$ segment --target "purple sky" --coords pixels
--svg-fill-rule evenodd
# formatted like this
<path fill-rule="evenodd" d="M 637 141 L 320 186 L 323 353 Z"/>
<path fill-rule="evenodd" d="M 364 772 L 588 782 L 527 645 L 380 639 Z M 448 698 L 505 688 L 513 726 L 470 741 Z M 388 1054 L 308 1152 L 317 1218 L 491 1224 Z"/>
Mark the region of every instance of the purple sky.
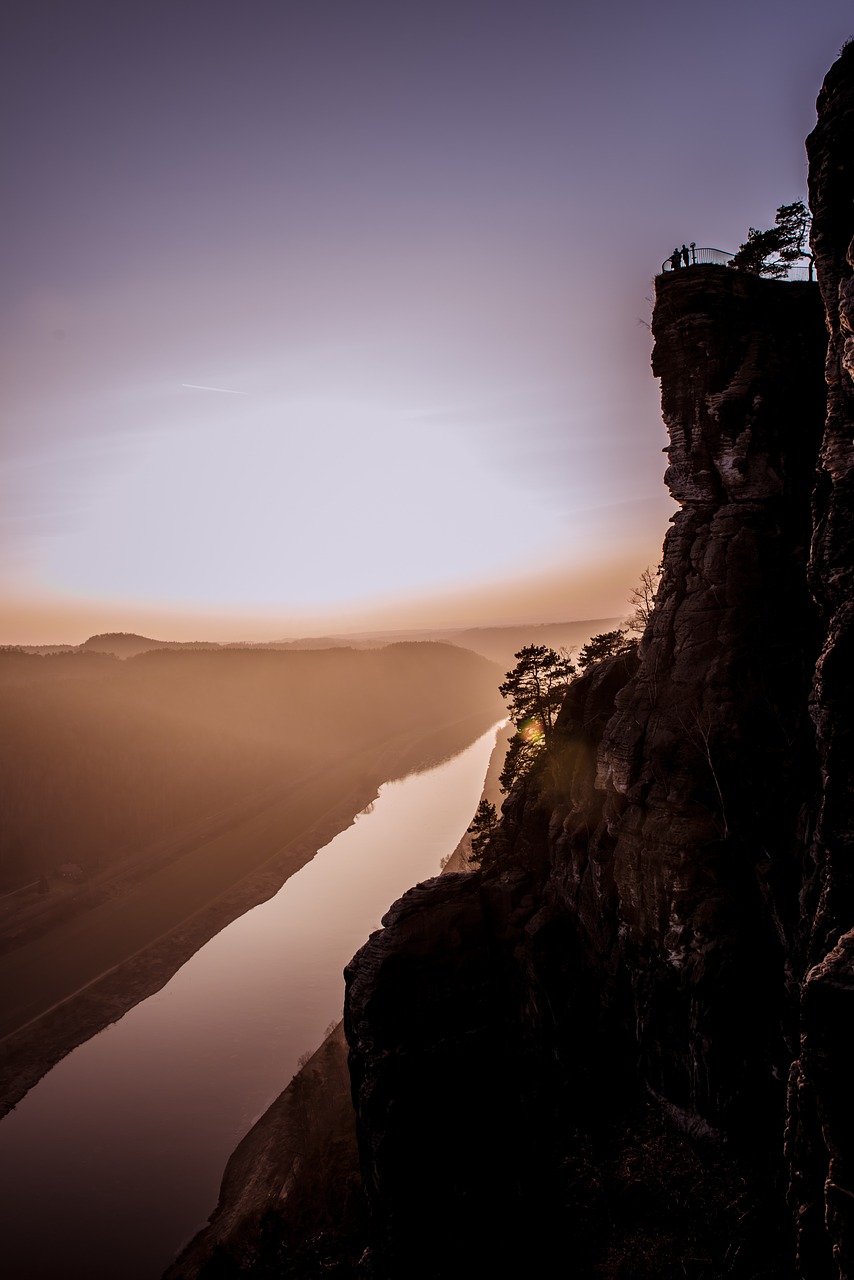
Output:
<path fill-rule="evenodd" d="M 663 434 L 649 361 L 651 278 L 677 242 L 736 249 L 750 225 L 769 226 L 777 205 L 805 196 L 805 149 L 821 78 L 854 28 L 850 3 L 726 0 L 713 7 L 662 2 L 577 4 L 567 0 L 5 0 L 0 31 L 4 175 L 2 338 L 5 403 L 0 481 L 0 587 L 6 604 L 0 642 L 80 641 L 92 630 L 139 630 L 185 638 L 269 638 L 319 629 L 618 615 L 643 567 L 656 563 L 671 506 L 661 483 Z"/>

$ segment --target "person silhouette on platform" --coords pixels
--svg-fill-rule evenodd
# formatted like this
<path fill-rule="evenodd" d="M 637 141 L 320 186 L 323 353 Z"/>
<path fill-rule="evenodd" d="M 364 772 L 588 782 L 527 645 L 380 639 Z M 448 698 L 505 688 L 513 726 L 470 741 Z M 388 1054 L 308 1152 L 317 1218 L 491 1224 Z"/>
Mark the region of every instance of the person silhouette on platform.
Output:
<path fill-rule="evenodd" d="M 683 264 L 687 268 L 690 264 L 690 253 L 687 245 L 683 243 L 681 251 L 681 255 Z"/>
<path fill-rule="evenodd" d="M 679 269 L 681 265 L 681 255 L 680 251 L 677 247 L 670 257 L 669 261 L 673 270 Z"/>

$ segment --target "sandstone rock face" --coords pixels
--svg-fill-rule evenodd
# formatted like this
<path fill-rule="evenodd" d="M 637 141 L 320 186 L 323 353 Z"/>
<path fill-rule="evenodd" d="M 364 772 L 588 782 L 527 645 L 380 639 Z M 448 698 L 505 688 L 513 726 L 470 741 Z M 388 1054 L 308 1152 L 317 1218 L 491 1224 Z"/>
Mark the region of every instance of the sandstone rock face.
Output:
<path fill-rule="evenodd" d="M 364 1169 L 375 1215 L 377 1275 L 465 1275 L 448 1262 L 450 1239 L 436 1220 L 449 1208 L 474 1257 L 496 1233 L 508 1255 L 547 1235 L 559 1170 L 571 1164 L 570 1137 L 584 1118 L 612 1114 L 646 1092 L 686 1131 L 735 1156 L 752 1187 L 782 1181 L 785 1132 L 794 1238 L 781 1244 L 809 1280 L 854 1276 L 854 1127 L 848 1095 L 854 1075 L 854 866 L 851 759 L 854 480 L 854 51 L 847 51 L 828 77 L 810 144 L 818 286 L 760 279 L 709 265 L 658 279 L 653 363 L 670 438 L 666 482 L 681 507 L 667 536 L 656 608 L 636 651 L 589 669 L 567 693 L 550 754 L 512 793 L 483 872 L 430 882 L 403 898 L 348 969 L 347 1028 Z M 583 1199 L 562 1197 L 561 1230 L 570 1243 L 584 1237 Z M 691 1275 L 756 1275 L 745 1255 L 737 1267 Z M 588 1254 L 590 1275 L 623 1274 Z M 445 1179 L 441 1204 L 428 1184 Z"/>
<path fill-rule="evenodd" d="M 636 1064 L 638 1078 L 685 1127 L 739 1144 L 756 1159 L 781 1145 L 787 1074 L 797 1046 L 798 980 L 805 964 L 801 896 L 813 873 L 808 850 L 820 779 L 807 702 L 819 642 L 816 611 L 806 586 L 811 494 L 824 411 L 822 311 L 817 287 L 756 279 L 711 266 L 658 280 L 653 367 L 662 380 L 662 405 L 671 440 L 666 480 L 681 506 L 666 539 L 656 608 L 631 670 L 615 689 L 619 663 L 590 674 L 571 690 L 560 717 L 561 747 L 534 797 L 514 798 L 506 810 L 515 861 L 525 856 L 525 830 L 544 826 L 536 811 L 547 810 L 547 864 L 539 913 L 527 926 L 526 978 L 558 1014 L 557 1041 L 567 1042 L 578 1019 L 578 972 L 594 990 L 585 1000 L 609 1011 L 610 1027 L 588 1022 L 584 1042 L 603 1034 Z M 598 681 L 609 709 L 610 716 L 591 715 L 590 701 Z M 569 970 L 555 961 L 558 950 L 575 956 Z"/>
<path fill-rule="evenodd" d="M 815 672 L 812 707 L 823 786 L 815 824 L 814 845 L 818 901 L 809 900 L 810 968 L 803 989 L 800 1054 L 791 1074 L 791 1112 L 787 1145 L 792 1167 L 792 1199 L 799 1227 L 798 1254 L 804 1275 L 854 1276 L 854 1133 L 851 1093 L 854 1065 L 851 1046 L 854 1035 L 854 797 L 852 710 L 854 703 L 854 348 L 854 50 L 848 47 L 828 74 L 817 103 L 818 123 L 808 140 L 814 254 L 825 307 L 829 339 L 826 364 L 828 410 L 815 497 L 815 522 L 809 581 L 821 612 L 822 648 Z"/>
<path fill-rule="evenodd" d="M 809 823 L 819 785 L 806 697 L 817 650 L 816 618 L 806 585 L 811 493 L 824 406 L 820 374 L 824 353 L 823 316 L 815 285 L 769 281 L 712 267 L 660 279 L 654 316 L 653 369 L 662 379 L 662 409 L 671 440 L 666 480 L 681 508 L 665 541 L 662 579 L 651 624 L 640 645 L 638 673 L 618 696 L 599 751 L 598 785 L 610 794 L 605 809 L 615 841 L 612 866 L 620 957 L 631 983 L 643 1077 L 649 1087 L 696 1122 L 744 1139 L 779 1121 L 793 1045 L 793 988 L 800 927 L 799 900 Z"/>
<path fill-rule="evenodd" d="M 431 1184 L 442 1186 L 443 1202 L 473 1208 L 481 1242 L 496 1229 L 495 1205 L 508 1249 L 526 1235 L 540 1171 L 555 1159 L 550 1128 L 559 1096 L 581 1111 L 611 1108 L 642 1085 L 694 1132 L 725 1135 L 761 1152 L 782 1133 L 787 1073 L 795 1051 L 801 886 L 819 779 L 807 696 L 818 649 L 817 614 L 806 585 L 811 493 L 824 413 L 824 322 L 818 287 L 766 281 L 707 266 L 660 279 L 653 328 L 665 419 L 671 435 L 667 481 L 681 506 L 665 542 L 662 583 L 651 623 L 636 652 L 598 665 L 572 686 L 558 720 L 550 758 L 507 799 L 501 838 L 484 875 L 444 878 L 406 895 L 348 969 L 347 1028 L 365 1171 L 384 1257 L 413 1274 L 443 1275 L 440 1245 L 431 1270 L 413 1271 L 413 1241 L 429 1212 Z"/>

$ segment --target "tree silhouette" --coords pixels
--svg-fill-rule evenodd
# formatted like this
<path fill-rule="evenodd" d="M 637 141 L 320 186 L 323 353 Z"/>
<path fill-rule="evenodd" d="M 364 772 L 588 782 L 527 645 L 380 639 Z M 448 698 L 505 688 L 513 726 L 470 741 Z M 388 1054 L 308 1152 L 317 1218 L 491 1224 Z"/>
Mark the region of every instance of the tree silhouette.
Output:
<path fill-rule="evenodd" d="M 615 629 L 615 630 L 595 635 L 581 650 L 579 657 L 579 666 L 584 669 L 588 666 L 604 659 L 627 651 L 633 642 L 629 640 L 626 629 Z"/>
<path fill-rule="evenodd" d="M 629 602 L 633 607 L 633 611 L 627 621 L 627 627 L 630 632 L 643 633 L 651 618 L 655 603 L 655 599 L 661 577 L 661 569 L 660 565 L 654 572 L 648 565 L 641 575 L 639 584 L 630 591 Z"/>
<path fill-rule="evenodd" d="M 813 258 L 807 246 L 811 220 L 810 215 L 802 200 L 778 207 L 774 227 L 764 230 L 749 228 L 748 236 L 730 262 L 730 266 L 738 270 L 773 278 L 785 277 L 791 265 L 802 258 L 808 258 L 810 279 L 812 279 Z"/>
<path fill-rule="evenodd" d="M 511 790 L 515 781 L 529 769 L 539 749 L 539 745 L 526 740 L 522 733 L 517 732 L 510 741 L 503 766 L 499 778 L 499 785 L 502 792 L 506 793 Z"/>
<path fill-rule="evenodd" d="M 475 816 L 467 829 L 467 833 L 471 836 L 471 850 L 468 859 L 469 864 L 477 865 L 481 863 L 488 844 L 492 835 L 498 824 L 498 815 L 495 805 L 484 798 L 479 803 Z"/>
<path fill-rule="evenodd" d="M 517 727 L 517 733 L 511 740 L 499 780 L 502 791 L 509 791 L 516 779 L 526 773 L 539 753 L 550 745 L 555 720 L 567 689 L 577 671 L 568 653 L 556 651 L 544 645 L 528 645 L 516 653 L 517 664 L 506 676 L 505 682 L 498 689 L 507 700 L 511 716 Z"/>
<path fill-rule="evenodd" d="M 520 732 L 528 731 L 534 737 L 541 738 L 545 746 L 549 744 L 556 715 L 568 686 L 577 671 L 568 653 L 556 651 L 544 645 L 528 645 L 516 653 L 517 664 L 499 687 L 499 692 L 507 699 L 511 717 Z"/>

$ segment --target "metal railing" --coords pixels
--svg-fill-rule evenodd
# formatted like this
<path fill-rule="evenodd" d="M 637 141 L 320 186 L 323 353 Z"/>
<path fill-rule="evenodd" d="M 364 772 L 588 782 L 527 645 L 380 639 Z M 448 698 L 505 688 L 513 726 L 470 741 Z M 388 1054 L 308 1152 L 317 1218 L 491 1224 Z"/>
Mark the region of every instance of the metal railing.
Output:
<path fill-rule="evenodd" d="M 682 251 L 678 251 L 679 263 L 677 268 L 675 260 L 677 256 L 676 251 L 662 263 L 661 271 L 663 273 L 696 265 L 728 265 L 734 257 L 733 253 L 709 247 L 699 247 L 692 245 L 686 246 L 689 260 L 686 264 Z M 815 277 L 812 263 L 805 265 L 790 265 L 785 275 L 777 278 L 790 281 L 801 280 L 813 281 Z"/>
<path fill-rule="evenodd" d="M 814 268 L 812 264 L 807 265 L 800 265 L 790 266 L 784 279 L 793 280 L 805 280 L 813 281 L 815 278 Z"/>
<path fill-rule="evenodd" d="M 693 245 L 686 246 L 690 262 L 686 263 L 680 251 L 679 256 L 679 269 L 686 266 L 711 264 L 720 265 L 727 265 L 734 256 L 733 253 L 709 247 L 699 247 Z M 675 262 L 676 252 L 662 263 L 662 272 L 667 272 L 676 269 Z"/>

